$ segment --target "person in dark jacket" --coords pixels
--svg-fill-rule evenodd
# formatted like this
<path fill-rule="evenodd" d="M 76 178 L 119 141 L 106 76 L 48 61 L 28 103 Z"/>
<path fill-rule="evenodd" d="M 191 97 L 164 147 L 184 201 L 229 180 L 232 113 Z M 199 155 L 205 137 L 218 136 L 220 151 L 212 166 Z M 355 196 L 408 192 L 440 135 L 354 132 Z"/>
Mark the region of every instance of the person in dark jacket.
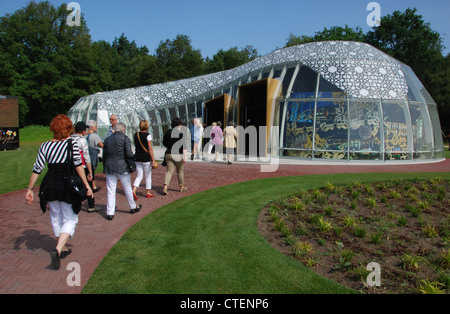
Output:
<path fill-rule="evenodd" d="M 188 190 L 185 186 L 184 175 L 184 168 L 187 158 L 187 150 L 189 135 L 189 130 L 185 127 L 183 127 L 181 119 L 175 117 L 171 124 L 172 128 L 165 133 L 163 137 L 163 145 L 167 148 L 164 159 L 165 159 L 167 165 L 167 169 L 164 182 L 163 194 L 168 195 L 168 188 L 175 170 L 177 170 L 178 181 L 180 186 L 180 192 L 184 192 Z"/>
<path fill-rule="evenodd" d="M 103 160 L 104 172 L 106 176 L 107 194 L 107 219 L 112 220 L 115 214 L 117 181 L 120 180 L 122 184 L 132 215 L 133 214 L 140 211 L 142 205 L 137 206 L 134 200 L 132 191 L 130 174 L 136 170 L 133 153 L 131 149 L 131 140 L 125 135 L 126 127 L 125 123 L 119 122 L 116 126 L 113 134 L 106 138 L 104 143 Z"/>

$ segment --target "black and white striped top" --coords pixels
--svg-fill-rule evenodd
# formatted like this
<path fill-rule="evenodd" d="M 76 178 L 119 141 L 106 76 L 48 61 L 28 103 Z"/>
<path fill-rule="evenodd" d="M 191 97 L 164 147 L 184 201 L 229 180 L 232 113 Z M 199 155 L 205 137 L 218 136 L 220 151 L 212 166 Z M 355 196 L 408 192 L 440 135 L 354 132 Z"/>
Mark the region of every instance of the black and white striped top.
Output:
<path fill-rule="evenodd" d="M 61 141 L 49 141 L 42 144 L 38 153 L 36 161 L 33 168 L 33 172 L 37 174 L 41 174 L 45 167 L 45 163 L 52 164 L 62 164 L 66 162 L 67 158 L 68 140 Z M 81 157 L 79 151 L 78 144 L 73 140 L 73 158 L 75 167 L 80 166 L 82 163 Z"/>

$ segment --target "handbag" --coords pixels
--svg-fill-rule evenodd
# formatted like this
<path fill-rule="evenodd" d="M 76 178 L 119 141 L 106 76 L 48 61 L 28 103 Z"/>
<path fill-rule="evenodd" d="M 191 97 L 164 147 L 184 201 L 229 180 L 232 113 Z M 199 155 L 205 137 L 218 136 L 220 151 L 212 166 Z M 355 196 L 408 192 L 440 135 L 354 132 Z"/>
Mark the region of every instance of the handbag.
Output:
<path fill-rule="evenodd" d="M 87 197 L 87 189 L 84 183 L 77 173 L 75 168 L 73 165 L 73 146 L 72 141 L 70 138 L 68 141 L 68 153 L 66 162 L 67 164 L 67 170 L 65 179 L 67 188 L 70 192 L 82 197 Z"/>
<path fill-rule="evenodd" d="M 139 134 L 138 132 L 137 137 L 139 142 L 141 146 L 144 150 L 146 153 L 150 155 L 148 151 L 144 146 L 139 135 Z M 151 167 L 154 169 L 155 169 L 159 167 L 159 166 L 156 161 L 156 165 Z"/>

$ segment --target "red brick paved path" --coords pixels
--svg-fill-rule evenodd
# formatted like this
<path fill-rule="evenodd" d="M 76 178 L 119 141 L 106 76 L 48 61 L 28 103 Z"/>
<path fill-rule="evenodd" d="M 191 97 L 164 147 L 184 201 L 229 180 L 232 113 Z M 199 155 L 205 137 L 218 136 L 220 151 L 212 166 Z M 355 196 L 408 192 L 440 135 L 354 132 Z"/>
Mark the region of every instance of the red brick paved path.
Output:
<path fill-rule="evenodd" d="M 47 294 L 51 293 L 64 294 L 78 294 L 102 259 L 114 245 L 130 227 L 149 213 L 166 204 L 185 196 L 213 188 L 243 181 L 272 177 L 336 173 L 405 172 L 450 172 L 450 159 L 440 163 L 407 165 L 374 165 L 370 166 L 356 165 L 280 165 L 278 171 L 273 173 L 261 173 L 259 165 L 244 163 L 230 165 L 219 163 L 189 162 L 186 167 L 186 185 L 190 190 L 185 194 L 172 189 L 168 197 L 158 194 L 152 199 L 143 198 L 144 188 L 138 191 L 139 202 L 144 206 L 140 213 L 133 215 L 129 213 L 127 203 L 120 184 L 118 184 L 117 209 L 114 221 L 105 220 L 106 198 L 105 175 L 97 174 L 97 181 L 102 190 L 96 194 L 96 205 L 102 209 L 99 213 L 87 214 L 85 204 L 79 216 L 79 221 L 74 239 L 70 240 L 68 245 L 74 252 L 66 259 L 62 261 L 60 271 L 51 270 L 49 251 L 55 247 L 56 241 L 51 230 L 49 214 L 43 215 L 36 200 L 31 206 L 25 203 L 25 190 L 6 194 L 0 196 L 0 294 Z M 77 262 L 81 267 L 81 287 L 69 287 L 66 278 L 72 273 L 73 269 L 66 270 L 70 262 Z M 153 189 L 161 192 L 165 168 L 161 167 L 153 172 Z M 171 189 L 177 188 L 176 175 L 173 176 Z"/>

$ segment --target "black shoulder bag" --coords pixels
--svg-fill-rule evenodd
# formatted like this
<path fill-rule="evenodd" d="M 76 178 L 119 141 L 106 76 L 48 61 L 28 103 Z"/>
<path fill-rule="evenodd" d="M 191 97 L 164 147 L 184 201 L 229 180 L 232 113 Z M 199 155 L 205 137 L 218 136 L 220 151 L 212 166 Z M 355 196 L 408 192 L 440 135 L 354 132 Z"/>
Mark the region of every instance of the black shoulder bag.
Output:
<path fill-rule="evenodd" d="M 70 138 L 68 141 L 68 154 L 66 164 L 67 162 L 67 168 L 66 177 L 65 177 L 68 190 L 72 193 L 76 194 L 76 195 L 84 198 L 87 197 L 87 189 L 85 185 L 82 180 L 77 173 L 73 163 L 73 146 L 72 141 Z"/>

